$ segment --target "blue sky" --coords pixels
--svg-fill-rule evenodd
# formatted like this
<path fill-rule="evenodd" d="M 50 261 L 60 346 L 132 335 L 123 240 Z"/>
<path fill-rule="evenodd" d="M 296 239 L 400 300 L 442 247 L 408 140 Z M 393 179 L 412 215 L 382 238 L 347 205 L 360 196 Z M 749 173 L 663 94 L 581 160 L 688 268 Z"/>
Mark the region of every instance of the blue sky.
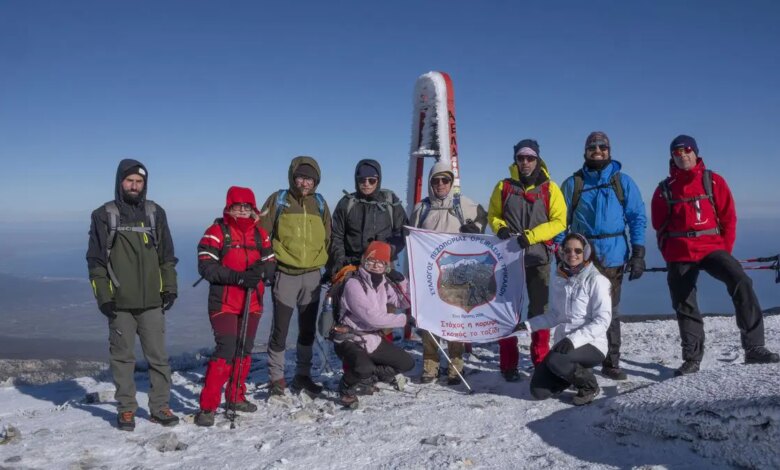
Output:
<path fill-rule="evenodd" d="M 5 175 L 0 191 L 0 229 L 11 221 L 87 223 L 89 211 L 112 196 L 116 163 L 126 155 L 142 160 L 150 169 L 150 197 L 163 204 L 175 224 L 204 228 L 222 209 L 226 188 L 234 184 L 253 187 L 260 202 L 285 184 L 289 159 L 305 153 L 318 159 L 325 173 L 320 190 L 334 206 L 343 189 L 351 189 L 354 164 L 362 157 L 375 157 L 385 166 L 385 186 L 404 194 L 411 125 L 411 95 L 416 77 L 430 70 L 446 71 L 453 77 L 464 193 L 486 205 L 493 184 L 505 176 L 513 144 L 524 137 L 537 138 L 554 179 L 559 182 L 581 166 L 584 139 L 591 130 L 606 130 L 612 141 L 613 155 L 639 184 L 646 201 L 667 171 L 668 143 L 680 132 L 695 136 L 707 165 L 725 175 L 733 190 L 741 217 L 776 218 L 780 104 L 779 3 L 771 1 L 535 2 L 499 1 L 288 2 L 122 1 L 0 1 L 0 157 Z"/>

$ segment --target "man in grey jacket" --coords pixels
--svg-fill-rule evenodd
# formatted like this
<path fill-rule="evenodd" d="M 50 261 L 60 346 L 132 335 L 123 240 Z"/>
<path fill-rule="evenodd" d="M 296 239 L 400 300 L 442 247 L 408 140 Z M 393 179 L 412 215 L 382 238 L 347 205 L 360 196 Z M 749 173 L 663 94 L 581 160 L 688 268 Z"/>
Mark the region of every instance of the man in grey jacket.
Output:
<path fill-rule="evenodd" d="M 431 169 L 429 175 L 429 196 L 416 205 L 410 218 L 410 224 L 415 227 L 443 233 L 484 233 L 487 220 L 487 214 L 483 207 L 453 189 L 454 174 L 449 163 L 438 162 Z M 423 372 L 420 383 L 430 383 L 436 380 L 439 370 L 439 357 L 436 343 L 438 339 L 429 332 L 421 330 L 423 345 Z M 448 385 L 456 385 L 460 383 L 459 373 L 463 371 L 463 361 L 464 343 L 449 341 L 448 352 L 452 363 L 448 368 Z"/>

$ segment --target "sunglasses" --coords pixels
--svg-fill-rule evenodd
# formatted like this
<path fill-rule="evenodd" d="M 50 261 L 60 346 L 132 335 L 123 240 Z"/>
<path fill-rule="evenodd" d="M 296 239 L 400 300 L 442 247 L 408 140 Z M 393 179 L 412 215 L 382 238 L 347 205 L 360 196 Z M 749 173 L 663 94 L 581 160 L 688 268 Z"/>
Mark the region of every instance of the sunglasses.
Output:
<path fill-rule="evenodd" d="M 431 179 L 431 184 L 436 185 L 440 185 L 438 184 L 444 185 L 448 185 L 453 181 L 449 178 L 445 177 L 435 177 Z"/>
<path fill-rule="evenodd" d="M 679 147 L 675 148 L 672 152 L 673 155 L 679 157 L 683 156 L 684 154 L 688 154 L 693 153 L 693 148 L 690 146 L 687 146 L 683 147 Z"/>
<path fill-rule="evenodd" d="M 233 211 L 251 211 L 252 209 L 252 205 L 247 203 L 237 203 L 230 206 L 230 210 Z"/>
<path fill-rule="evenodd" d="M 373 185 L 377 184 L 379 178 L 375 177 L 367 177 L 365 178 L 360 178 L 358 181 L 360 185 L 364 184 Z"/>
<path fill-rule="evenodd" d="M 609 145 L 603 144 L 594 143 L 587 146 L 586 149 L 589 151 L 595 151 L 599 149 L 603 151 L 607 151 L 610 149 Z"/>
<path fill-rule="evenodd" d="M 563 251 L 565 254 L 569 254 L 574 253 L 578 255 L 579 255 L 583 254 L 584 250 L 581 248 L 564 248 Z"/>
<path fill-rule="evenodd" d="M 527 162 L 529 163 L 535 161 L 539 157 L 535 157 L 530 155 L 519 155 L 515 157 L 518 162 Z"/>

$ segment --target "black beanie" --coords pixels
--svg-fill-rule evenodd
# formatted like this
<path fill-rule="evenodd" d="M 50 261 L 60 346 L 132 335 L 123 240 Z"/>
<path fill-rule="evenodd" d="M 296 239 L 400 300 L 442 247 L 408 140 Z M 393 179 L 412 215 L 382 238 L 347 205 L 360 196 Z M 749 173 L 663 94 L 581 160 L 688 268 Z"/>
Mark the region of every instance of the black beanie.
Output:
<path fill-rule="evenodd" d="M 129 176 L 136 174 L 142 177 L 146 182 L 147 174 L 143 167 L 139 165 L 137 165 L 127 169 L 122 175 L 122 181 Z"/>
<path fill-rule="evenodd" d="M 679 135 L 674 139 L 670 145 L 670 154 L 672 154 L 676 148 L 683 147 L 691 147 L 694 152 L 698 157 L 699 153 L 699 150 L 696 142 L 694 138 L 690 136 L 686 135 Z"/>
<path fill-rule="evenodd" d="M 539 145 L 537 141 L 532 139 L 523 139 L 517 143 L 514 147 L 513 160 L 515 160 L 518 152 L 523 148 L 530 148 L 534 152 L 538 158 L 540 155 Z"/>
<path fill-rule="evenodd" d="M 316 182 L 318 180 L 318 176 L 317 172 L 314 167 L 308 164 L 303 163 L 296 168 L 294 172 L 294 178 L 299 176 L 312 179 Z"/>

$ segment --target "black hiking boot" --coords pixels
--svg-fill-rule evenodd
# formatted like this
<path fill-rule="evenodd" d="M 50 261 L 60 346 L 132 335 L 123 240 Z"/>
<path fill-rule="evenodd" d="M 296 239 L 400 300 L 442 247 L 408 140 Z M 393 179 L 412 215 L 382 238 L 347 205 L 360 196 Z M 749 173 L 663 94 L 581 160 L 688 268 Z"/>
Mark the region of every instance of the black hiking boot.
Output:
<path fill-rule="evenodd" d="M 521 380 L 521 377 L 517 369 L 510 369 L 512 370 L 508 370 L 502 371 L 502 375 L 507 382 L 516 382 Z"/>
<path fill-rule="evenodd" d="M 125 412 L 121 412 L 117 414 L 117 427 L 119 430 L 132 432 L 135 428 L 134 412 L 130 411 Z"/>
<path fill-rule="evenodd" d="M 601 370 L 602 375 L 613 380 L 618 381 L 627 380 L 627 375 L 621 368 L 617 367 L 613 367 L 603 366 Z"/>
<path fill-rule="evenodd" d="M 258 406 L 246 400 L 233 403 L 226 403 L 226 410 L 234 410 L 238 412 L 251 413 L 257 412 Z"/>
<path fill-rule="evenodd" d="M 298 393 L 305 391 L 312 395 L 319 395 L 323 392 L 323 387 L 317 384 L 308 376 L 300 375 L 296 375 L 290 385 L 291 392 Z"/>
<path fill-rule="evenodd" d="M 358 399 L 356 386 L 351 387 L 346 384 L 343 377 L 339 383 L 339 403 L 346 408 L 355 409 L 359 406 L 359 399 Z"/>
<path fill-rule="evenodd" d="M 198 426 L 205 427 L 209 427 L 214 425 L 215 421 L 215 411 L 200 410 L 196 416 L 194 422 Z"/>
<path fill-rule="evenodd" d="M 422 384 L 429 384 L 434 382 L 437 380 L 437 376 L 423 375 L 420 378 L 419 382 Z"/>
<path fill-rule="evenodd" d="M 591 403 L 600 392 L 599 386 L 596 383 L 595 388 L 591 387 L 587 387 L 579 388 L 577 394 L 573 397 L 572 402 L 575 406 L 580 406 L 585 405 Z"/>
<path fill-rule="evenodd" d="M 700 361 L 692 360 L 685 360 L 683 364 L 676 370 L 674 372 L 675 377 L 692 374 L 698 372 L 700 369 Z"/>
<path fill-rule="evenodd" d="M 179 422 L 179 418 L 175 415 L 172 412 L 169 408 L 165 408 L 151 413 L 150 420 L 163 426 L 168 427 L 176 426 Z"/>
<path fill-rule="evenodd" d="M 745 353 L 745 364 L 764 364 L 780 362 L 780 355 L 773 353 L 763 346 L 755 346 L 753 347 L 746 348 Z"/>
<path fill-rule="evenodd" d="M 284 396 L 286 388 L 287 388 L 285 379 L 284 378 L 274 381 L 272 380 L 269 385 L 269 396 Z"/>

